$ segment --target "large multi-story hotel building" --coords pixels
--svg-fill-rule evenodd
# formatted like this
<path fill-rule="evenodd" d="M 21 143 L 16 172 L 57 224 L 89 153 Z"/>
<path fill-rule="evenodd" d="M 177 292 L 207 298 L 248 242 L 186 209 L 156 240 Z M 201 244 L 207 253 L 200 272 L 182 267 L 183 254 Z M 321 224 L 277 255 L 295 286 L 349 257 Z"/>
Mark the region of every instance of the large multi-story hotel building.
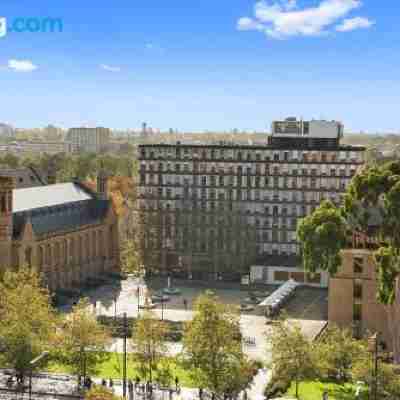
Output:
<path fill-rule="evenodd" d="M 190 277 L 204 279 L 229 279 L 251 270 L 252 279 L 272 283 L 282 282 L 290 278 L 319 286 L 327 286 L 327 277 L 320 273 L 310 278 L 304 275 L 298 255 L 299 247 L 296 241 L 297 220 L 312 212 L 324 198 L 340 204 L 342 195 L 351 179 L 364 161 L 364 148 L 340 145 L 344 127 L 336 121 L 299 121 L 293 118 L 282 121 L 275 121 L 272 126 L 272 133 L 263 145 L 240 145 L 221 143 L 217 145 L 195 144 L 152 144 L 139 146 L 140 176 L 138 207 L 143 222 L 146 226 L 145 243 L 159 254 L 159 262 L 163 271 L 180 270 Z"/>

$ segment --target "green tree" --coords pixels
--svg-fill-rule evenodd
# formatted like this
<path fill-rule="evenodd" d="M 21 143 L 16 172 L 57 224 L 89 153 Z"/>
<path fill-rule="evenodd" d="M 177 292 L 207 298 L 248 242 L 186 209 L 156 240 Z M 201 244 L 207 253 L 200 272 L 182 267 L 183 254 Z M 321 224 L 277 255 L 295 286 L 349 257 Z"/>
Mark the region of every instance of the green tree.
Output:
<path fill-rule="evenodd" d="M 54 338 L 56 323 L 56 317 L 51 305 L 50 296 L 48 290 L 42 286 L 40 278 L 34 269 L 20 268 L 16 271 L 6 270 L 0 282 L 0 344 L 4 351 L 2 355 L 5 364 L 15 369 L 18 373 L 25 375 L 30 369 L 30 361 L 45 351 L 53 351 L 52 342 Z"/>
<path fill-rule="evenodd" d="M 313 273 L 318 267 L 334 274 L 340 265 L 340 250 L 345 247 L 346 230 L 350 237 L 352 232 L 356 231 L 374 240 L 377 248 L 374 254 L 377 268 L 378 282 L 377 299 L 385 306 L 389 329 L 391 333 L 395 362 L 400 364 L 400 160 L 379 166 L 372 166 L 363 170 L 354 177 L 346 192 L 344 204 L 340 210 L 331 205 L 327 207 L 325 202 L 311 215 L 303 219 L 297 231 L 301 244 L 304 268 Z"/>
<path fill-rule="evenodd" d="M 302 332 L 300 326 L 283 318 L 274 325 L 271 333 L 268 337 L 272 357 L 270 363 L 273 373 L 274 378 L 289 383 L 295 380 L 296 390 L 296 398 L 298 398 L 299 389 L 299 385 L 302 380 L 307 380 L 315 378 L 318 373 L 318 349 Z"/>
<path fill-rule="evenodd" d="M 400 386 L 399 371 L 394 365 L 379 362 L 378 367 L 378 373 L 376 378 L 375 375 L 375 364 L 370 353 L 364 352 L 363 357 L 359 357 L 352 365 L 352 375 L 354 381 L 363 381 L 369 386 L 371 391 L 373 390 L 375 384 L 377 383 L 377 395 L 379 400 L 392 400 L 400 398 Z"/>
<path fill-rule="evenodd" d="M 333 378 L 342 381 L 346 381 L 351 378 L 352 365 L 366 352 L 367 344 L 365 341 L 361 341 L 354 339 L 351 330 L 346 329 L 342 329 L 334 325 L 330 325 L 324 334 L 318 346 L 319 356 L 319 369 L 325 377 L 329 379 Z"/>
<path fill-rule="evenodd" d="M 110 332 L 97 321 L 96 316 L 92 313 L 88 299 L 81 299 L 78 304 L 74 306 L 72 312 L 66 315 L 58 331 L 58 359 L 65 365 L 69 366 L 72 372 L 79 377 L 95 373 L 98 365 L 108 358 L 107 347 L 111 341 Z"/>
<path fill-rule="evenodd" d="M 131 239 L 126 238 L 121 245 L 120 256 L 122 271 L 127 274 L 132 274 L 136 276 L 141 276 L 143 269 L 143 261 L 140 249 L 137 242 L 135 238 Z"/>
<path fill-rule="evenodd" d="M 235 395 L 249 383 L 250 377 L 249 363 L 242 350 L 239 320 L 240 316 L 234 309 L 218 301 L 217 297 L 211 292 L 206 292 L 197 299 L 194 309 L 195 313 L 193 320 L 186 324 L 184 332 L 183 342 L 185 361 L 190 368 L 192 377 L 197 386 L 210 390 L 220 399 L 224 393 L 231 393 Z"/>
<path fill-rule="evenodd" d="M 102 386 L 98 386 L 96 385 L 90 390 L 85 394 L 85 400 L 119 400 L 122 398 L 120 397 L 115 395 L 108 389 Z"/>
<path fill-rule="evenodd" d="M 139 361 L 142 375 L 152 381 L 154 372 L 158 370 L 159 364 L 166 355 L 168 350 L 167 343 L 168 327 L 166 323 L 156 318 L 155 314 L 150 311 L 146 311 L 139 316 L 133 328 L 131 343 L 135 353 L 135 358 Z"/>
<path fill-rule="evenodd" d="M 340 252 L 344 245 L 346 240 L 346 231 L 345 222 L 340 213 L 340 211 L 331 201 L 324 201 L 312 214 L 302 219 L 298 227 L 297 232 L 302 248 L 303 263 L 306 270 L 313 273 L 319 269 L 323 269 L 328 271 L 332 274 L 336 273 L 341 263 Z"/>

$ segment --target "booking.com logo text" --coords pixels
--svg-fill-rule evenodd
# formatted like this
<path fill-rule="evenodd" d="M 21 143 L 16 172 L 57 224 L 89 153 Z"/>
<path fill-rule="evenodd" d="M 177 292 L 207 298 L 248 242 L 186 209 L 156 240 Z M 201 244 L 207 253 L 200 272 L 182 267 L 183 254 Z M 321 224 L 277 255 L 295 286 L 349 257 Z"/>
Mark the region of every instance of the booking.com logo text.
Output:
<path fill-rule="evenodd" d="M 5 36 L 9 33 L 57 33 L 63 31 L 63 22 L 61 18 L 43 17 L 19 17 L 13 18 L 9 20 L 5 17 L 0 17 L 0 38 Z"/>

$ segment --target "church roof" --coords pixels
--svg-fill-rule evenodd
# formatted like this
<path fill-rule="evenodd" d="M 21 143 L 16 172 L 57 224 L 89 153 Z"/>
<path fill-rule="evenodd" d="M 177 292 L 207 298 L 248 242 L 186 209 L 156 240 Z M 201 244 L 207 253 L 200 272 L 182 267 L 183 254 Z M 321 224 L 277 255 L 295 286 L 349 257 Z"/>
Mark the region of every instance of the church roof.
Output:
<path fill-rule="evenodd" d="M 17 189 L 23 188 L 43 186 L 46 185 L 46 180 L 36 168 L 32 167 L 21 168 L 9 169 L 5 169 L 0 167 L 0 176 L 6 176 L 15 178 L 15 184 Z"/>
<path fill-rule="evenodd" d="M 77 183 L 65 183 L 33 188 L 17 189 L 13 190 L 13 236 L 16 240 L 20 235 L 27 221 L 31 222 L 34 233 L 39 235 L 75 230 L 79 227 L 85 225 L 100 224 L 104 220 L 111 205 L 111 201 L 98 199 L 94 193 Z"/>
<path fill-rule="evenodd" d="M 62 184 L 57 184 L 31 188 L 15 189 L 13 192 L 13 212 L 20 212 L 39 208 L 48 207 L 92 199 L 94 196 L 89 191 L 84 189 L 82 186 L 75 183 L 60 183 Z"/>

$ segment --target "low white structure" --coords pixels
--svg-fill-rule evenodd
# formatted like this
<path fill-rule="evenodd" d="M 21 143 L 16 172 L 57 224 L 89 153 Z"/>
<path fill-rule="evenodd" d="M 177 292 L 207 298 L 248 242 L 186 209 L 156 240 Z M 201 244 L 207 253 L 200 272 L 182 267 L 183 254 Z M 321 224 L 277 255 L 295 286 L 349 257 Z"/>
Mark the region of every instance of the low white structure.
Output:
<path fill-rule="evenodd" d="M 328 274 L 324 271 L 319 271 L 312 276 L 309 274 L 305 273 L 304 269 L 295 267 L 257 265 L 250 267 L 250 283 L 277 284 L 281 284 L 291 279 L 306 286 L 326 288 L 328 287 Z"/>

